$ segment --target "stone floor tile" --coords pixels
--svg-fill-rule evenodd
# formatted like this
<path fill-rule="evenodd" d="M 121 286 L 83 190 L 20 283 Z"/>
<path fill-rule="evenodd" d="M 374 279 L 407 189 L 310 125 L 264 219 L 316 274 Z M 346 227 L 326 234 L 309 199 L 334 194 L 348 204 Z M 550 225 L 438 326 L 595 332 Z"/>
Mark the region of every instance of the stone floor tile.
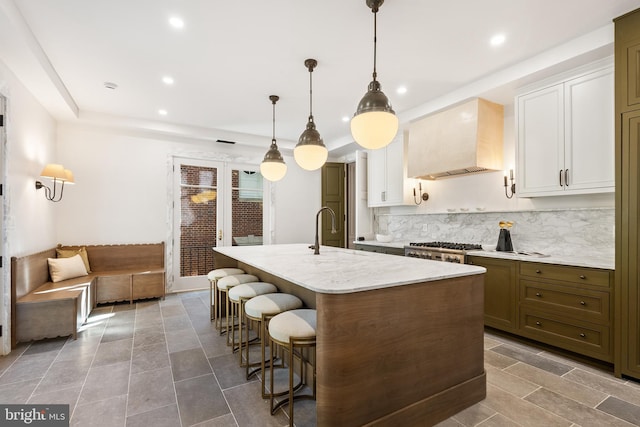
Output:
<path fill-rule="evenodd" d="M 563 417 L 571 421 L 584 427 L 597 427 L 601 426 L 614 427 L 633 427 L 629 423 L 606 413 L 579 403 L 546 389 L 542 388 L 525 398 L 526 400 Z M 635 406 L 637 414 L 640 415 L 640 408 Z M 625 404 L 624 408 L 635 405 Z M 636 419 L 640 422 L 640 416 Z"/>
<path fill-rule="evenodd" d="M 174 381 L 179 381 L 212 373 L 211 367 L 201 347 L 193 349 L 176 352 L 170 354 L 170 360 Z"/>
<path fill-rule="evenodd" d="M 607 394 L 601 392 L 594 389 L 572 381 L 566 377 L 559 377 L 556 375 L 524 363 L 519 363 L 504 370 L 506 372 L 535 383 L 547 389 L 590 407 L 594 407 L 606 398 Z"/>
<path fill-rule="evenodd" d="M 166 346 L 165 331 L 161 324 L 155 326 L 136 329 L 133 337 L 134 339 L 134 348 L 136 347 L 152 345 L 158 344 L 162 344 Z"/>
<path fill-rule="evenodd" d="M 26 403 L 33 404 L 68 404 L 70 408 L 70 414 L 71 414 L 77 403 L 82 387 L 81 385 L 58 389 L 50 392 L 40 394 L 35 392 L 31 396 Z"/>
<path fill-rule="evenodd" d="M 632 425 L 640 425 L 640 407 L 615 397 L 609 397 L 598 406 L 597 409 L 612 415 L 615 417 L 628 421 Z"/>
<path fill-rule="evenodd" d="M 155 409 L 135 415 L 128 416 L 126 420 L 126 427 L 147 427 L 151 426 L 156 427 L 173 427 L 180 426 L 180 419 L 176 403 L 171 405 Z"/>
<path fill-rule="evenodd" d="M 22 404 L 26 402 L 35 390 L 40 381 L 40 378 L 35 378 L 3 385 L 0 385 L 0 401 L 4 404 Z"/>
<path fill-rule="evenodd" d="M 455 420 L 461 424 L 467 426 L 475 426 L 488 419 L 497 413 L 496 411 L 486 406 L 481 402 L 479 402 L 465 409 L 452 417 Z"/>
<path fill-rule="evenodd" d="M 56 356 L 56 352 L 47 352 L 28 355 L 23 355 L 4 372 L 0 377 L 0 385 L 18 382 L 22 382 L 30 379 L 43 378 L 47 371 L 54 361 Z"/>
<path fill-rule="evenodd" d="M 89 371 L 78 402 L 80 406 L 88 403 L 107 399 L 115 396 L 126 395 L 128 391 L 130 371 L 130 361 L 117 363 L 103 366 L 92 367 Z"/>
<path fill-rule="evenodd" d="M 235 420 L 234 416 L 230 413 L 222 416 L 199 423 L 192 426 L 193 427 L 237 427 L 238 425 Z"/>
<path fill-rule="evenodd" d="M 101 341 L 102 343 L 133 338 L 134 330 L 134 326 L 132 322 L 130 323 L 121 323 L 109 324 L 105 329 Z"/>
<path fill-rule="evenodd" d="M 572 367 L 566 364 L 545 358 L 533 352 L 528 351 L 516 346 L 508 345 L 504 344 L 493 348 L 489 351 L 492 351 L 528 364 L 558 375 L 562 375 L 570 371 Z"/>
<path fill-rule="evenodd" d="M 239 367 L 239 355 L 235 353 L 211 358 L 209 358 L 209 362 L 220 385 L 223 390 L 250 382 L 256 381 L 255 377 L 248 381 L 246 379 L 246 367 Z"/>
<path fill-rule="evenodd" d="M 568 427 L 572 425 L 571 422 L 559 416 L 547 411 L 532 403 L 519 398 L 488 383 L 487 388 L 487 397 L 482 403 L 496 411 L 526 427 Z"/>
<path fill-rule="evenodd" d="M 179 300 L 175 305 L 165 305 L 161 306 L 161 311 L 163 318 L 174 316 L 179 316 L 186 315 L 186 310 L 182 305 Z"/>
<path fill-rule="evenodd" d="M 123 395 L 85 405 L 77 405 L 72 415 L 70 427 L 117 427 L 125 425 L 125 419 L 127 396 Z"/>
<path fill-rule="evenodd" d="M 58 353 L 70 338 L 68 337 L 57 337 L 59 338 L 45 339 L 33 342 L 23 354 L 26 355 L 30 355 L 53 351 Z"/>
<path fill-rule="evenodd" d="M 595 374 L 576 368 L 562 377 L 602 392 L 608 394 L 636 405 L 640 405 L 640 389 L 632 388 L 628 386 L 622 381 L 612 376 L 610 378 L 604 377 L 598 374 Z"/>
<path fill-rule="evenodd" d="M 495 414 L 495 415 L 483 422 L 477 425 L 477 427 L 517 427 L 522 425 L 514 421 L 509 419 L 501 414 Z"/>
<path fill-rule="evenodd" d="M 269 400 L 263 400 L 260 393 L 260 382 L 253 382 L 225 390 L 224 394 L 237 421 L 240 426 L 257 426 L 271 427 L 282 426 L 288 424 L 288 418 L 283 411 L 279 411 L 271 417 Z M 304 411 L 303 408 L 304 401 L 295 402 L 294 411 L 294 421 L 296 426 L 309 425 L 309 411 Z M 315 422 L 315 413 L 311 419 Z M 296 414 L 296 409 L 299 409 L 299 414 Z"/>
<path fill-rule="evenodd" d="M 94 361 L 92 366 L 102 366 L 131 360 L 131 355 L 133 339 L 126 339 L 109 342 L 100 343 L 98 347 Z"/>
<path fill-rule="evenodd" d="M 508 356 L 503 355 L 490 350 L 484 350 L 484 360 L 485 366 L 492 366 L 499 369 L 503 369 L 516 364 L 518 361 Z"/>
<path fill-rule="evenodd" d="M 129 416 L 137 414 L 176 403 L 176 396 L 170 367 L 130 375 L 129 396 L 127 406 L 127 415 Z"/>
<path fill-rule="evenodd" d="M 198 337 L 203 349 L 204 349 L 205 353 L 208 358 L 216 357 L 226 355 L 229 353 L 229 349 L 223 336 L 222 338 L 216 329 L 214 332 L 203 334 L 199 334 Z"/>
<path fill-rule="evenodd" d="M 539 385 L 504 371 L 491 367 L 486 367 L 487 383 L 494 385 L 512 394 L 522 398 L 528 395 L 539 388 Z"/>
<path fill-rule="evenodd" d="M 166 337 L 168 348 L 170 353 L 201 347 L 200 342 L 193 328 L 176 331 L 167 331 L 165 335 Z"/>
<path fill-rule="evenodd" d="M 169 367 L 170 363 L 169 355 L 165 343 L 157 344 L 139 347 L 134 347 L 131 365 L 131 374 L 135 374 L 148 371 Z"/>
<path fill-rule="evenodd" d="M 72 361 L 87 358 L 93 359 L 100 343 L 101 337 L 99 336 L 93 336 L 81 334 L 77 340 L 69 340 L 60 351 L 56 359 L 56 362 L 63 361 Z"/>
<path fill-rule="evenodd" d="M 203 376 L 176 382 L 175 387 L 180 415 L 183 426 L 190 426 L 231 412 L 213 374 Z"/>
<path fill-rule="evenodd" d="M 56 360 L 51 366 L 38 386 L 35 392 L 40 394 L 74 386 L 82 386 L 87 376 L 92 362 L 92 357 L 87 356 L 73 360 Z"/>
<path fill-rule="evenodd" d="M 179 315 L 164 317 L 163 318 L 164 327 L 165 331 L 177 331 L 187 329 L 192 329 L 191 322 L 189 318 L 186 314 L 184 315 Z"/>

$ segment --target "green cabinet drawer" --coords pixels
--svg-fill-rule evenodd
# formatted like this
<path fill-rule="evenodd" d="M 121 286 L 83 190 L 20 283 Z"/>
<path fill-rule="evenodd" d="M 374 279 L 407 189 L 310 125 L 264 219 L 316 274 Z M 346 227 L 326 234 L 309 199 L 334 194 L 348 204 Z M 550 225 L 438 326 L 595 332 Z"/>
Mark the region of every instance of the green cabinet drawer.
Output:
<path fill-rule="evenodd" d="M 555 280 L 575 283 L 578 284 L 603 287 L 610 288 L 610 271 L 598 269 L 579 267 L 557 265 L 531 262 L 520 262 L 520 276 L 526 276 L 540 280 Z"/>

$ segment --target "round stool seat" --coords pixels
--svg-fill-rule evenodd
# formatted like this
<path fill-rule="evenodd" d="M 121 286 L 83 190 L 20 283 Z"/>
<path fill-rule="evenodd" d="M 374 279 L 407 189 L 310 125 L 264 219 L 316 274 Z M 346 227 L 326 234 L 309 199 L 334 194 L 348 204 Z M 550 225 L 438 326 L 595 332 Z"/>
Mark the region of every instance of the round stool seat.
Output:
<path fill-rule="evenodd" d="M 208 280 L 213 281 L 227 276 L 241 274 L 245 274 L 244 270 L 237 268 L 220 268 L 212 270 L 207 274 Z"/>
<path fill-rule="evenodd" d="M 269 315 L 277 314 L 289 310 L 297 309 L 303 307 L 303 302 L 297 297 L 293 295 L 284 293 L 272 293 L 257 296 L 247 301 L 244 307 L 245 314 L 250 317 L 256 319 L 261 319 L 262 314 Z"/>
<path fill-rule="evenodd" d="M 228 290 L 228 295 L 229 299 L 234 302 L 239 302 L 240 298 L 247 299 L 252 298 L 260 295 L 272 293 L 276 293 L 278 290 L 276 286 L 270 283 L 262 282 L 254 282 L 250 283 L 246 283 L 235 286 Z"/>
<path fill-rule="evenodd" d="M 234 275 L 227 276 L 220 278 L 217 282 L 217 286 L 219 290 L 226 291 L 231 288 L 240 284 L 254 282 L 260 282 L 257 276 L 249 274 L 238 274 Z"/>
<path fill-rule="evenodd" d="M 291 338 L 313 338 L 316 336 L 317 312 L 313 309 L 296 309 L 281 313 L 273 317 L 270 322 L 268 327 L 271 338 L 279 342 L 288 343 Z"/>

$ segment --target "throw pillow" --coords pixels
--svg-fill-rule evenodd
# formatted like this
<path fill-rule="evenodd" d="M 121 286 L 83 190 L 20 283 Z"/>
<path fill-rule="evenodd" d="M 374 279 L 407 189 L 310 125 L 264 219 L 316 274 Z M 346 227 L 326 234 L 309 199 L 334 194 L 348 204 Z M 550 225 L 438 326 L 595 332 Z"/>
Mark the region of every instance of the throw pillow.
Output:
<path fill-rule="evenodd" d="M 88 258 L 88 254 L 85 246 L 76 249 L 60 247 L 56 248 L 57 258 L 64 258 L 71 257 L 75 255 L 80 255 L 82 259 L 86 269 L 87 273 L 90 273 L 91 271 Z"/>
<path fill-rule="evenodd" d="M 61 258 L 48 258 L 48 262 L 50 275 L 53 282 L 58 282 L 64 280 L 87 275 L 88 274 L 84 265 L 81 255 L 77 254 L 71 257 Z"/>

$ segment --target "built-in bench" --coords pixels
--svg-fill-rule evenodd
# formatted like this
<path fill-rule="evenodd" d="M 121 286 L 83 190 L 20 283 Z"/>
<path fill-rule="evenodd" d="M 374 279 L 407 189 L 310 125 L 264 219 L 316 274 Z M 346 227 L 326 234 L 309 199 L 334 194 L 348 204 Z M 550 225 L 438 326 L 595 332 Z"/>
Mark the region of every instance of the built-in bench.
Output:
<path fill-rule="evenodd" d="M 56 248 L 21 257 L 11 257 L 12 311 L 12 344 L 46 338 L 71 335 L 76 339 L 78 327 L 84 323 L 91 311 L 97 304 L 120 301 L 133 301 L 139 299 L 165 297 L 164 242 L 152 244 L 65 246 L 65 250 L 75 250 L 85 247 L 91 272 L 87 275 L 52 283 L 49 272 L 48 258 L 56 258 Z"/>

